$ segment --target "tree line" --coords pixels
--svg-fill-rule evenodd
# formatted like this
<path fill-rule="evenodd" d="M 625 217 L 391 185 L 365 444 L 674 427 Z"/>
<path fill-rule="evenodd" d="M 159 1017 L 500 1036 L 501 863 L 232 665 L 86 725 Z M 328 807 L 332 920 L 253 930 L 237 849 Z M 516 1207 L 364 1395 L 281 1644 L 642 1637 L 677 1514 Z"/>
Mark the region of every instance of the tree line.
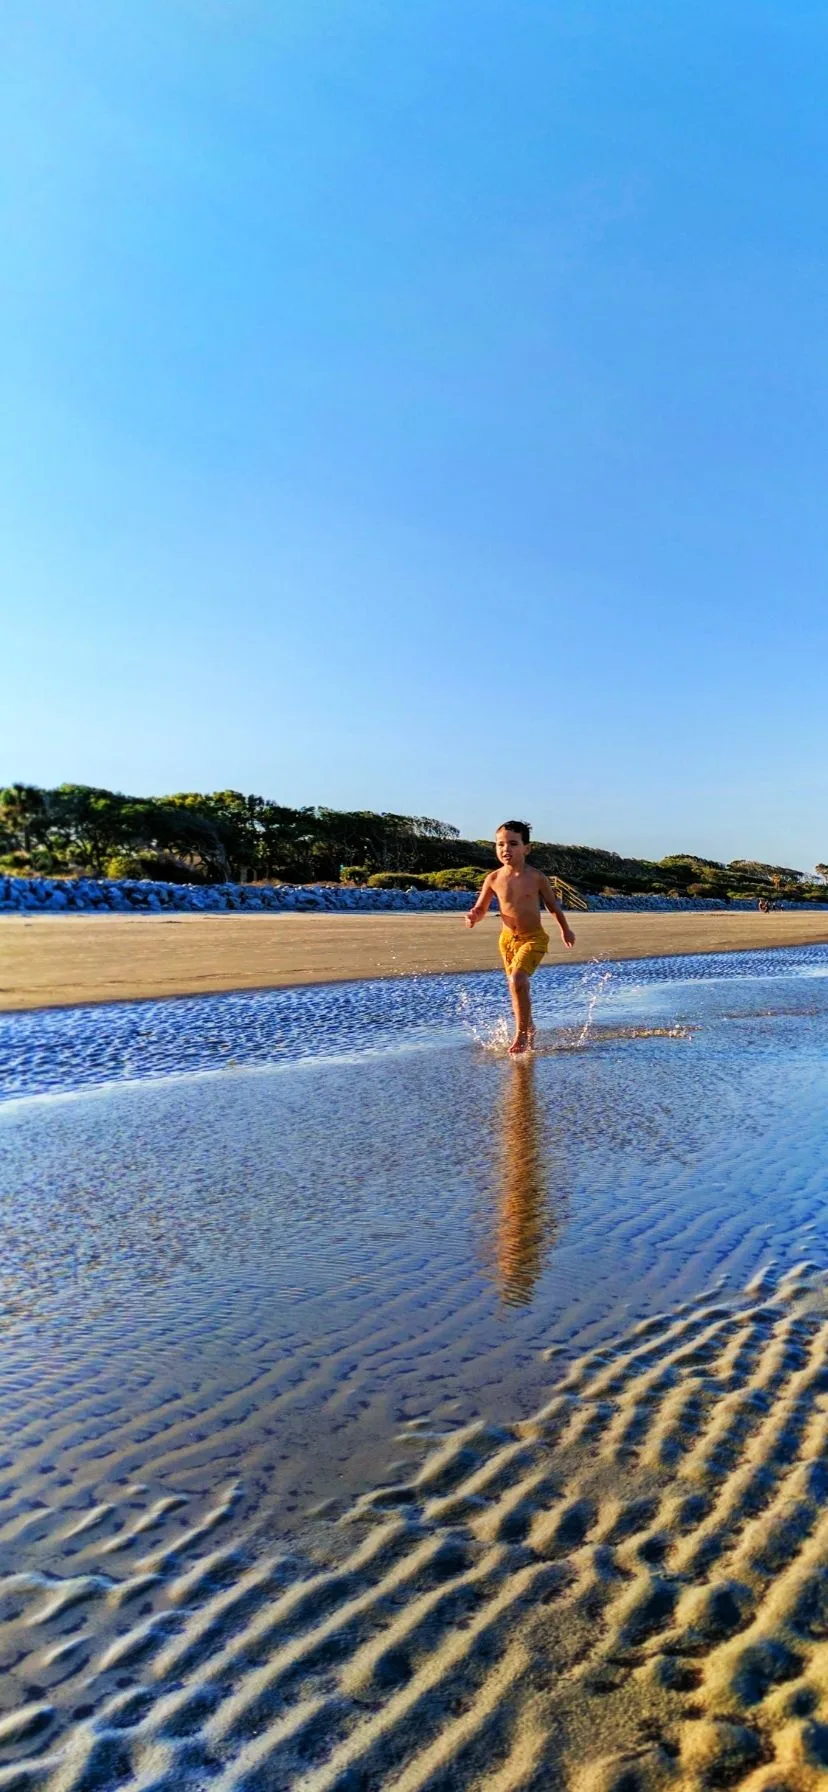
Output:
<path fill-rule="evenodd" d="M 464 840 L 455 826 L 434 818 L 373 811 L 342 811 L 322 806 L 293 807 L 232 790 L 204 794 L 188 792 L 155 798 L 138 797 L 80 784 L 63 784 L 51 790 L 19 783 L 0 789 L 0 871 L 21 874 L 155 877 L 172 881 L 337 881 L 344 876 L 359 881 L 376 872 L 420 874 L 454 870 L 485 872 L 497 863 L 491 841 Z M 533 862 L 588 893 L 655 893 L 780 898 L 825 896 L 824 887 L 793 868 L 740 859 L 724 864 L 692 854 L 671 854 L 657 862 L 626 857 L 605 849 L 533 841 Z M 819 865 L 817 875 L 828 877 L 828 866 Z"/>
<path fill-rule="evenodd" d="M 85 785 L 65 784 L 51 790 L 17 783 L 0 791 L 0 863 L 5 871 L 29 871 L 46 875 L 153 876 L 211 882 L 280 879 L 294 881 L 339 879 L 342 864 L 370 865 L 372 869 L 420 869 L 424 859 L 434 869 L 456 862 L 458 830 L 433 818 L 364 811 L 343 812 L 321 806 L 296 808 L 232 790 L 210 793 L 179 793 L 158 798 L 137 797 Z"/>

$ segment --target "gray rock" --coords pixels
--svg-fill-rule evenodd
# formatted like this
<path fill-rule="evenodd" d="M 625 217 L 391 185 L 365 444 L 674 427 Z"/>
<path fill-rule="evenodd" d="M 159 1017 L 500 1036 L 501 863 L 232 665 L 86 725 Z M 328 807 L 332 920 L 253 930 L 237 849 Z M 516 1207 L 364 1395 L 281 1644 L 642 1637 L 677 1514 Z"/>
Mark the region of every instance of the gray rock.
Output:
<path fill-rule="evenodd" d="M 471 905 L 471 893 L 464 891 L 395 890 L 284 885 L 250 887 L 228 884 L 210 886 L 170 884 L 143 880 L 20 878 L 0 875 L 0 913 L 29 912 L 156 912 L 163 908 L 195 912 L 327 912 L 332 913 L 463 912 Z M 670 898 L 652 894 L 590 898 L 590 908 L 598 912 L 662 912 L 712 910 L 752 910 L 756 905 L 750 900 L 737 900 L 729 904 L 713 899 Z M 780 908 L 806 911 L 828 908 L 828 898 L 824 904 L 781 902 Z"/>

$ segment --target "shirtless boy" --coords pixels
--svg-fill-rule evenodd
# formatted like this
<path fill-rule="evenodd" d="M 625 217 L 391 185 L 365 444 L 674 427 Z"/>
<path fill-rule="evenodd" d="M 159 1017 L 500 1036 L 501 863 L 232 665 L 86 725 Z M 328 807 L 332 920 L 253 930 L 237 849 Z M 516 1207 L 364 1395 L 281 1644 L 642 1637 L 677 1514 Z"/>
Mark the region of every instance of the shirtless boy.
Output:
<path fill-rule="evenodd" d="M 547 877 L 526 862 L 530 836 L 528 824 L 512 820 L 499 826 L 495 839 L 495 849 L 501 868 L 486 876 L 476 902 L 465 918 L 467 927 L 474 927 L 486 914 L 493 897 L 497 897 L 503 924 L 499 939 L 499 947 L 509 985 L 515 1023 L 515 1036 L 509 1049 L 512 1055 L 522 1054 L 530 1048 L 533 1036 L 530 990 L 530 977 L 538 967 L 548 947 L 548 936 L 540 925 L 540 902 L 554 915 L 567 948 L 574 946 L 575 938 Z"/>

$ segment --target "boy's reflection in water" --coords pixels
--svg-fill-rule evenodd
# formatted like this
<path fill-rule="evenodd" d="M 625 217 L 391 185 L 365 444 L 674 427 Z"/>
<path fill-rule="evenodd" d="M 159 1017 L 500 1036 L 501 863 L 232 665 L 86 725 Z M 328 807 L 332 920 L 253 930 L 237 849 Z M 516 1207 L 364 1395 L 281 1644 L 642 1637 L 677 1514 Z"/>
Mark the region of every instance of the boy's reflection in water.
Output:
<path fill-rule="evenodd" d="M 543 1265 L 545 1249 L 552 1242 L 556 1228 L 550 1207 L 543 1142 L 543 1125 L 536 1084 L 536 1067 L 532 1056 L 510 1062 L 503 1088 L 500 1134 L 499 1203 L 496 1243 L 496 1263 L 498 1286 L 504 1303 L 511 1305 L 527 1305 Z"/>

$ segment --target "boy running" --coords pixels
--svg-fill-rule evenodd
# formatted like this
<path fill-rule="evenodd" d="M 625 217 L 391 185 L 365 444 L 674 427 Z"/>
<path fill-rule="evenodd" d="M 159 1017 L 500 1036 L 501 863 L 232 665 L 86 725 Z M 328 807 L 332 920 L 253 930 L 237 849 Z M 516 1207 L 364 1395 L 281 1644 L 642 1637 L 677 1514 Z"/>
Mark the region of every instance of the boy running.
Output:
<path fill-rule="evenodd" d="M 499 947 L 509 985 L 515 1023 L 515 1036 L 509 1049 L 512 1055 L 522 1054 L 530 1048 L 534 1034 L 530 994 L 530 977 L 538 967 L 548 947 L 548 936 L 540 925 L 540 900 L 557 920 L 565 945 L 572 948 L 575 938 L 547 877 L 526 862 L 531 830 L 525 822 L 510 820 L 499 826 L 495 839 L 495 849 L 501 868 L 485 878 L 476 902 L 465 918 L 467 927 L 474 927 L 486 914 L 493 897 L 497 897 L 503 924 L 499 939 Z"/>

